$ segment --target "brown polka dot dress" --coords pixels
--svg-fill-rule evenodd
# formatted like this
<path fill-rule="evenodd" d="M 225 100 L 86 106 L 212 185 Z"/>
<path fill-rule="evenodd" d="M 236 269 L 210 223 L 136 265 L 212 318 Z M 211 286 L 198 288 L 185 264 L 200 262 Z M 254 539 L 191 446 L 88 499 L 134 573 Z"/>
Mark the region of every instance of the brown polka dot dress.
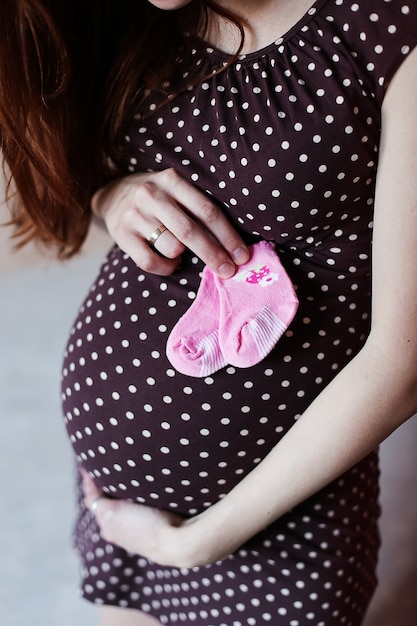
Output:
<path fill-rule="evenodd" d="M 188 517 L 202 511 L 229 492 L 268 453 L 327 384 L 361 348 L 369 331 L 372 217 L 383 97 L 390 79 L 417 41 L 417 0 L 319 0 L 286 35 L 260 51 L 241 57 L 230 67 L 180 94 L 160 109 L 151 102 L 146 121 L 133 120 L 126 132 L 125 172 L 173 168 L 215 199 L 249 242 L 261 239 L 273 241 L 301 301 L 296 317 L 275 348 L 260 364 L 243 370 L 228 365 L 207 378 L 191 378 L 176 372 L 164 355 L 169 332 L 195 299 L 203 264 L 188 253 L 180 270 L 168 278 L 145 274 L 116 247 L 111 250 L 74 323 L 65 356 L 62 391 L 65 419 L 76 457 L 108 495 L 167 509 Z M 92 514 L 80 504 L 74 540 L 82 561 L 82 595 L 92 602 L 141 609 L 168 625 L 225 626 L 359 626 L 376 584 L 375 569 L 378 546 L 378 466 L 376 452 L 252 539 L 222 562 L 188 570 L 160 566 L 103 541 Z M 206 75 L 226 62 L 228 56 L 193 40 L 192 61 Z M 179 59 L 178 74 L 187 71 Z"/>

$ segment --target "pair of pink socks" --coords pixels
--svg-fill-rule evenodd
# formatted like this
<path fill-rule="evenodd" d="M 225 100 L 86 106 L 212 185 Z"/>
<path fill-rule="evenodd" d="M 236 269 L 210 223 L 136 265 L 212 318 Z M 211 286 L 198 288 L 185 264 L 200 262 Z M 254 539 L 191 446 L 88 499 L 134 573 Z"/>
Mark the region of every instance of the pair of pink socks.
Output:
<path fill-rule="evenodd" d="M 196 298 L 189 309 L 179 320 L 171 332 L 167 342 L 167 357 L 176 370 L 186 375 L 197 377 L 206 377 L 229 364 L 242 368 L 250 367 L 260 362 L 274 347 L 293 319 L 298 306 L 298 300 L 293 286 L 274 249 L 274 244 L 263 241 L 251 246 L 251 259 L 244 265 L 239 267 L 237 272 L 232 278 L 222 279 L 207 266 L 203 270 L 201 283 Z"/>

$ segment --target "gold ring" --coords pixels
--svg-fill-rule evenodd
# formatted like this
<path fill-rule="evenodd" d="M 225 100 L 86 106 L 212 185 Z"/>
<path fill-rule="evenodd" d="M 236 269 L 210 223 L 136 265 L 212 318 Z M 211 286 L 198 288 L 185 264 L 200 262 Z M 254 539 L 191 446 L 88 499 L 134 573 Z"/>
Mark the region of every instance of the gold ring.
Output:
<path fill-rule="evenodd" d="M 148 242 L 153 246 L 154 246 L 157 240 L 163 232 L 164 232 L 168 229 L 162 224 L 158 227 L 153 231 L 148 239 Z"/>

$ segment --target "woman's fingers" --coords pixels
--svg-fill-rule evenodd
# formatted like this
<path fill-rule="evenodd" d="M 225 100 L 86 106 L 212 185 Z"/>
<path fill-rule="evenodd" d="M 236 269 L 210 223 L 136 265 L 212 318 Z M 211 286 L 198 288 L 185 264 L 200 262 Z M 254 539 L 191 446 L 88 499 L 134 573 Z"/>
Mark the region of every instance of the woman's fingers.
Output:
<path fill-rule="evenodd" d="M 241 237 L 214 202 L 173 170 L 167 170 L 157 173 L 132 175 L 113 184 L 108 188 L 97 193 L 93 200 L 93 211 L 104 219 L 109 232 L 121 249 L 128 254 L 141 269 L 153 273 L 165 275 L 172 273 L 179 264 L 180 257 L 186 247 L 196 254 L 201 260 L 222 277 L 227 278 L 235 273 L 237 265 L 245 263 L 249 258 L 249 252 Z"/>
<path fill-rule="evenodd" d="M 159 250 L 159 245 L 152 246 L 139 234 L 132 231 L 128 231 L 115 240 L 119 246 L 135 263 L 141 269 L 146 272 L 163 276 L 168 276 L 177 269 L 181 261 L 181 253 L 173 258 L 168 258 L 169 251 L 165 251 Z M 171 249 L 178 246 L 176 239 L 174 245 L 171 245 Z"/>
<path fill-rule="evenodd" d="M 166 244 L 164 251 L 158 249 L 160 244 L 157 240 L 152 247 L 150 240 L 157 227 L 161 227 L 162 223 L 157 216 L 161 199 L 151 197 L 141 188 L 144 184 L 142 175 L 133 175 L 112 183 L 95 194 L 92 201 L 93 212 L 104 221 L 108 231 L 112 238 L 117 244 L 135 263 L 139 267 L 145 271 L 160 275 L 169 275 L 177 268 L 184 247 L 175 236 L 166 231 L 162 234 Z M 161 195 L 165 200 L 165 191 Z"/>
<path fill-rule="evenodd" d="M 247 262 L 249 258 L 249 252 L 243 240 L 215 202 L 180 176 L 173 170 L 167 170 L 159 173 L 158 188 L 152 182 L 142 188 L 141 192 L 148 193 L 158 204 L 158 216 L 161 222 L 175 236 L 177 240 L 191 250 L 206 264 L 223 277 L 227 278 L 235 272 L 235 266 Z M 162 253 L 166 254 L 162 248 Z"/>
<path fill-rule="evenodd" d="M 130 552 L 139 554 L 163 564 L 176 566 L 181 564 L 181 549 L 179 556 L 177 542 L 175 538 L 175 529 L 181 525 L 184 519 L 174 513 L 123 500 L 115 500 L 105 497 L 85 470 L 81 469 L 85 505 L 93 513 L 100 528 L 101 535 L 105 540 L 120 546 Z"/>

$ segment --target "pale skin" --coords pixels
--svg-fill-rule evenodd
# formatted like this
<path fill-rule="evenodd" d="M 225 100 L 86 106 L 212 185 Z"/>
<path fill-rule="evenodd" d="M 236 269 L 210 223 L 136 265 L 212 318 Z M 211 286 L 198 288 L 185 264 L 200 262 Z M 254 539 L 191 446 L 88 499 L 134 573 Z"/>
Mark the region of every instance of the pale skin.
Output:
<path fill-rule="evenodd" d="M 371 451 L 417 410 L 417 264 L 412 256 L 417 247 L 417 131 L 415 120 L 417 105 L 417 50 L 414 50 L 400 68 L 389 86 L 383 105 L 382 134 L 375 201 L 372 280 L 372 325 L 369 337 L 359 354 L 338 374 L 264 460 L 225 497 L 200 515 L 186 521 L 175 515 L 123 501 L 99 500 L 96 515 L 103 536 L 109 541 L 165 565 L 188 567 L 210 563 L 229 555 L 252 536 L 340 475 Z M 217 208 L 173 172 L 169 171 L 150 175 L 135 175 L 95 195 L 92 207 L 104 220 L 111 235 L 142 269 L 159 274 L 168 274 L 175 268 L 184 247 L 189 247 L 219 274 L 231 277 L 237 265 L 246 261 L 244 244 Z M 272 9 L 276 25 L 278 8 L 282 8 L 283 33 L 312 5 L 311 1 L 298 3 L 291 22 L 290 4 L 284 1 L 242 2 L 225 0 L 222 5 L 248 16 L 252 26 L 248 47 L 256 50 L 277 37 L 276 32 L 269 40 Z M 100 615 L 104 626 L 151 626 L 159 623 L 137 611 L 100 607 Z M 160 222 L 169 228 L 158 240 L 158 248 L 168 259 L 154 256 L 145 240 Z M 84 475 L 85 503 L 89 508 L 100 492 L 89 477 Z M 180 2 L 159 0 L 152 3 L 166 9 L 176 8 Z M 227 50 L 227 42 L 221 40 L 224 34 L 219 28 L 216 44 Z"/>

